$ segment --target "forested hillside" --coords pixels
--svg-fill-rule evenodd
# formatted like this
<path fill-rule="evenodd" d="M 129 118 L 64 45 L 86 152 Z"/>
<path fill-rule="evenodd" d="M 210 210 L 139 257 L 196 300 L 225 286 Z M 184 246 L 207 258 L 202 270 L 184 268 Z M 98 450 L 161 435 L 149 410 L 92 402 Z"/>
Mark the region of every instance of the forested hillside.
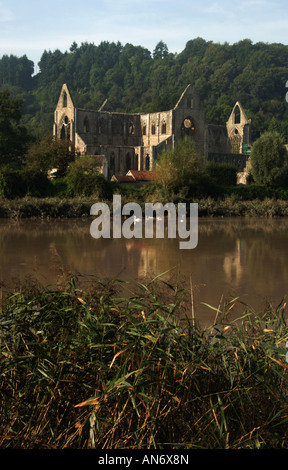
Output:
<path fill-rule="evenodd" d="M 116 111 L 139 112 L 150 112 L 170 109 L 174 107 L 185 87 L 190 83 L 194 85 L 205 107 L 209 123 L 218 124 L 225 124 L 236 101 L 240 101 L 252 121 L 253 139 L 257 138 L 263 130 L 278 130 L 288 143 L 288 105 L 285 100 L 287 90 L 285 86 L 288 79 L 288 46 L 280 44 L 253 43 L 248 39 L 232 44 L 221 44 L 197 38 L 187 42 L 184 50 L 178 54 L 169 52 L 167 45 L 160 41 L 152 52 L 143 47 L 129 44 L 102 42 L 97 46 L 90 43 L 83 43 L 79 46 L 74 42 L 68 51 L 44 51 L 39 64 L 39 72 L 34 76 L 34 64 L 27 56 L 19 57 L 5 55 L 0 60 L 0 87 L 9 87 L 14 96 L 20 96 L 23 100 L 23 123 L 36 137 L 52 132 L 53 114 L 63 82 L 67 83 L 72 93 L 76 106 L 96 110 L 107 97 Z"/>

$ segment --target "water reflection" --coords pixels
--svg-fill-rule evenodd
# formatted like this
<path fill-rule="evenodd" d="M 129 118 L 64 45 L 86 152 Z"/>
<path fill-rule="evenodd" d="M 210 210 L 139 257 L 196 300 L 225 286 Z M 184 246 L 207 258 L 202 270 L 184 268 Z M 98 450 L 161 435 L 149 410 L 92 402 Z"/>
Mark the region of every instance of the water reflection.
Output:
<path fill-rule="evenodd" d="M 133 280 L 171 270 L 168 275 L 189 285 L 190 275 L 193 280 L 196 316 L 203 318 L 211 317 L 215 314 L 201 303 L 205 302 L 217 307 L 221 298 L 228 299 L 238 296 L 245 302 L 260 310 L 268 300 L 278 304 L 288 291 L 288 219 L 267 220 L 255 219 L 230 219 L 199 219 L 199 239 L 197 248 L 193 250 L 179 250 L 179 240 L 173 239 L 104 239 L 94 240 L 89 231 L 91 220 L 66 220 L 36 221 L 30 220 L 20 221 L 0 220 L 0 277 L 4 282 L 14 278 L 24 279 L 28 274 L 35 276 L 42 282 L 49 284 L 61 281 L 62 272 L 69 270 L 74 273 L 93 274 L 108 277 L 112 276 Z"/>

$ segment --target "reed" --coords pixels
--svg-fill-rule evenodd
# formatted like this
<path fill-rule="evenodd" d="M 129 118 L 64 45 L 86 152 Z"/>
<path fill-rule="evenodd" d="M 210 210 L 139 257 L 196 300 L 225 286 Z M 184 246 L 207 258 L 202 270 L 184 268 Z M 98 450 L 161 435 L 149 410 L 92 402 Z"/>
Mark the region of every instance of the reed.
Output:
<path fill-rule="evenodd" d="M 191 315 L 191 285 L 186 289 L 162 276 L 135 284 L 80 276 L 71 278 L 61 285 L 43 287 L 32 280 L 5 293 L 2 298 L 0 328 L 1 351 L 0 368 L 1 377 L 0 394 L 0 448 L 60 449 L 64 448 L 131 449 L 192 449 L 287 448 L 288 440 L 287 369 L 285 344 L 288 335 L 284 301 L 275 308 L 271 306 L 259 315 L 243 304 L 243 317 L 231 321 L 228 315 L 237 299 L 215 309 L 215 323 L 208 328 L 202 329 Z"/>

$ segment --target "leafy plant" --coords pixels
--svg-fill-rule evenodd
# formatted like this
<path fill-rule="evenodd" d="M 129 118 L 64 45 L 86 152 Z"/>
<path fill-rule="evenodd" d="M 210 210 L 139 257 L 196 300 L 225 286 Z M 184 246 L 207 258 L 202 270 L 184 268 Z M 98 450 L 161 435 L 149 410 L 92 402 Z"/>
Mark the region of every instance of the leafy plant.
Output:
<path fill-rule="evenodd" d="M 276 132 L 265 132 L 253 145 L 251 155 L 251 172 L 254 179 L 257 184 L 264 184 L 271 187 L 286 185 L 288 180 L 288 154 L 282 137 Z"/>
<path fill-rule="evenodd" d="M 98 197 L 106 199 L 112 197 L 112 186 L 103 176 L 100 172 L 99 162 L 92 156 L 81 156 L 71 163 L 67 171 L 67 174 L 65 179 L 67 186 L 67 196 L 89 196 L 94 195 Z"/>
<path fill-rule="evenodd" d="M 0 448 L 34 448 L 161 449 L 261 449 L 287 447 L 287 365 L 285 361 L 287 334 L 284 302 L 275 308 L 270 306 L 259 315 L 244 304 L 242 317 L 229 322 L 229 315 L 238 299 L 233 299 L 215 309 L 215 322 L 205 329 L 201 329 L 191 314 L 191 290 L 183 288 L 183 284 L 167 280 L 164 274 L 135 284 L 93 278 L 71 277 L 62 285 L 43 287 L 32 280 L 2 295 L 0 331 L 1 342 L 0 371 Z M 117 293 L 125 287 L 125 295 Z"/>

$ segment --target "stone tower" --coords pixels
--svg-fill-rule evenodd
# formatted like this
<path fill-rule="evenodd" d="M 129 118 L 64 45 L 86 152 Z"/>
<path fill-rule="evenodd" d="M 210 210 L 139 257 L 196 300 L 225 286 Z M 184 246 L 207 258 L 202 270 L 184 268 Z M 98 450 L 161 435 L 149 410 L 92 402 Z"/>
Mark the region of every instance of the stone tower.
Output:
<path fill-rule="evenodd" d="M 66 84 L 64 84 L 62 88 L 56 108 L 54 114 L 54 121 L 53 134 L 59 138 L 63 140 L 65 139 L 70 140 L 75 145 L 75 108 L 72 99 L 71 95 Z"/>
<path fill-rule="evenodd" d="M 231 148 L 232 152 L 238 154 L 247 153 L 248 149 L 251 144 L 251 119 L 248 120 L 245 112 L 240 103 L 237 101 L 226 124 L 228 137 L 231 144 Z"/>

